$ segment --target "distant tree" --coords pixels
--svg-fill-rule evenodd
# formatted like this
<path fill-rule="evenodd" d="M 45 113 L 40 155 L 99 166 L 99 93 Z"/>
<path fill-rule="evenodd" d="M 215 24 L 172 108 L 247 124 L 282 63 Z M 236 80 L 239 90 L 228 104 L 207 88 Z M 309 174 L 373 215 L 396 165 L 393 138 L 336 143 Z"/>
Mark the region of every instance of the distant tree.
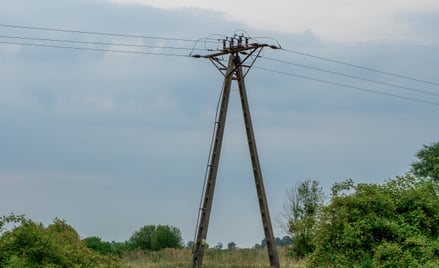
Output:
<path fill-rule="evenodd" d="M 261 247 L 264 248 L 266 247 L 267 243 L 266 244 L 266 239 L 264 238 L 261 242 Z"/>
<path fill-rule="evenodd" d="M 218 242 L 215 246 L 214 248 L 218 250 L 221 250 L 223 248 L 223 244 L 220 242 Z"/>
<path fill-rule="evenodd" d="M 105 255 L 109 255 L 113 253 L 112 243 L 103 241 L 102 240 L 101 238 L 96 236 L 91 236 L 93 237 L 88 237 L 83 239 L 84 242 L 87 247 L 92 250 L 100 254 Z"/>
<path fill-rule="evenodd" d="M 186 248 L 191 249 L 193 249 L 194 245 L 194 241 L 188 241 L 186 245 Z"/>
<path fill-rule="evenodd" d="M 285 236 L 281 239 L 280 246 L 286 247 L 287 246 L 291 246 L 292 244 L 292 238 L 289 236 Z"/>
<path fill-rule="evenodd" d="M 128 244 L 131 249 L 156 250 L 160 250 L 166 248 L 182 248 L 183 244 L 180 230 L 175 227 L 164 225 L 157 225 L 159 226 L 152 225 L 148 225 L 141 228 L 132 235 L 128 241 Z"/>
<path fill-rule="evenodd" d="M 182 248 L 183 244 L 180 230 L 178 228 L 170 226 L 164 225 L 165 226 L 160 225 L 156 227 L 156 228 L 152 235 L 151 240 L 151 249 L 154 250 L 160 250 L 166 248 Z"/>
<path fill-rule="evenodd" d="M 319 207 L 324 203 L 324 194 L 322 189 L 319 185 L 319 181 L 309 179 L 298 183 L 291 190 L 287 192 L 287 201 L 284 205 L 283 210 L 283 216 L 286 221 L 284 224 L 284 229 L 291 234 L 293 241 L 292 250 L 291 254 L 297 258 L 301 258 L 312 252 L 314 248 L 313 242 L 315 229 L 315 224 L 317 220 L 317 214 Z"/>
<path fill-rule="evenodd" d="M 236 249 L 236 245 L 237 246 L 235 242 L 229 242 L 227 246 L 228 251 L 229 250 L 233 250 Z"/>
<path fill-rule="evenodd" d="M 412 172 L 415 176 L 420 177 L 430 178 L 439 183 L 439 142 L 428 145 L 423 145 L 423 148 L 416 153 L 417 160 L 411 164 L 412 168 Z"/>
<path fill-rule="evenodd" d="M 122 242 L 118 242 L 112 241 L 111 244 L 112 249 L 112 253 L 118 256 L 122 256 L 123 254 L 131 249 L 128 241 Z"/>
<path fill-rule="evenodd" d="M 253 248 L 258 249 L 262 249 L 263 247 L 259 244 L 256 243 L 253 247 Z"/>
<path fill-rule="evenodd" d="M 148 250 L 152 249 L 152 237 L 156 229 L 157 228 L 153 225 L 146 225 L 141 228 L 137 231 L 135 231 L 129 239 L 128 241 L 130 249 L 139 249 Z"/>

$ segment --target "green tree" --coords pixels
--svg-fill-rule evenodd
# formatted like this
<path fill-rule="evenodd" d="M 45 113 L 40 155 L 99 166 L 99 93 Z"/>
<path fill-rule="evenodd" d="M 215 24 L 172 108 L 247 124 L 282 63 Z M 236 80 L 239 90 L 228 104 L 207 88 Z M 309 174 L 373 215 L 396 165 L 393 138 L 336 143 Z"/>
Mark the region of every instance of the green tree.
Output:
<path fill-rule="evenodd" d="M 284 229 L 291 234 L 293 242 L 292 244 L 291 253 L 295 258 L 302 258 L 314 250 L 314 241 L 315 225 L 318 215 L 318 210 L 324 201 L 324 194 L 322 189 L 319 185 L 319 181 L 309 179 L 302 182 L 298 182 L 291 190 L 287 192 L 287 201 L 284 205 L 283 210 L 283 217 L 287 224 L 284 223 Z"/>
<path fill-rule="evenodd" d="M 227 246 L 228 251 L 229 250 L 233 250 L 236 249 L 236 245 L 237 246 L 235 242 L 229 242 Z"/>
<path fill-rule="evenodd" d="M 182 248 L 183 244 L 182 242 L 181 233 L 179 229 L 175 227 L 165 225 L 165 226 L 160 225 L 158 226 L 152 225 L 148 225 L 141 228 L 137 231 L 133 233 L 128 242 L 130 249 L 156 250 L 160 250 L 166 248 Z"/>
<path fill-rule="evenodd" d="M 92 250 L 100 254 L 105 255 L 109 255 L 114 253 L 113 250 L 112 244 L 110 242 L 102 241 L 101 237 L 93 236 L 92 237 L 88 237 L 83 239 L 84 242 L 87 247 Z"/>
<path fill-rule="evenodd" d="M 186 245 L 186 248 L 191 249 L 195 248 L 194 247 L 194 243 L 195 245 L 194 241 L 188 241 Z"/>
<path fill-rule="evenodd" d="M 156 229 L 156 226 L 152 225 L 147 225 L 142 227 L 137 231 L 135 231 L 129 239 L 128 242 L 130 248 L 132 249 L 136 249 L 151 250 L 152 248 L 152 237 Z"/>
<path fill-rule="evenodd" d="M 170 226 L 165 225 L 165 226 L 160 225 L 158 226 L 157 226 L 152 236 L 151 241 L 151 245 L 153 250 L 160 250 L 166 248 L 182 248 L 183 244 L 180 230 L 178 228 Z"/>
<path fill-rule="evenodd" d="M 283 246 L 284 247 L 293 245 L 292 244 L 292 238 L 289 236 L 285 236 L 281 239 L 280 244 L 279 246 Z"/>
<path fill-rule="evenodd" d="M 427 145 L 423 145 L 423 148 L 416 153 L 418 160 L 412 163 L 412 173 L 416 176 L 420 177 L 431 178 L 437 182 L 439 182 L 439 142 L 429 144 Z"/>

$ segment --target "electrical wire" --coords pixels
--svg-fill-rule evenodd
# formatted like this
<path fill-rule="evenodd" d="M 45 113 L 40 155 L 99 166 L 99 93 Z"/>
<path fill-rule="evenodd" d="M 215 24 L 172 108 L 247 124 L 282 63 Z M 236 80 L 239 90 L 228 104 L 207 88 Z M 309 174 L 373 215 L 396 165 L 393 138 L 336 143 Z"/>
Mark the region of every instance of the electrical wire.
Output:
<path fill-rule="evenodd" d="M 91 35 L 95 35 L 110 36 L 132 38 L 140 38 L 158 40 L 176 41 L 187 42 L 191 42 L 195 43 L 200 40 L 169 37 L 147 36 L 143 35 L 125 34 L 104 32 L 90 31 L 86 31 L 66 29 L 57 28 L 41 27 L 19 25 L 7 24 L 0 24 L 0 27 L 34 30 L 59 32 L 84 34 Z M 345 62 L 338 60 L 325 57 L 319 56 L 290 49 L 282 48 L 279 47 L 281 50 L 286 52 L 314 58 L 327 61 L 334 63 L 348 66 L 373 72 L 379 73 L 404 79 L 428 84 L 432 85 L 439 86 L 439 83 L 434 82 L 420 79 L 404 75 L 393 73 L 372 68 L 368 67 Z M 213 43 L 218 44 L 220 40 L 212 39 L 207 38 L 204 42 L 207 43 Z"/>
<path fill-rule="evenodd" d="M 172 53 L 139 51 L 97 48 L 70 46 L 47 44 L 22 42 L 0 41 L 1 44 L 50 48 L 79 50 L 86 51 L 133 54 L 183 57 L 190 57 L 190 55 Z M 313 77 L 276 70 L 254 66 L 254 68 L 266 71 L 300 78 L 342 87 L 349 88 L 392 97 L 439 106 L 438 102 L 419 99 L 391 93 L 384 92 L 367 88 L 350 85 L 332 81 L 325 80 Z M 106 45 L 141 48 L 154 48 L 167 49 L 186 50 L 193 51 L 195 48 L 167 46 L 140 45 L 121 43 L 84 41 L 67 39 L 56 39 L 19 36 L 0 35 L 0 38 L 6 38 L 20 40 L 25 40 L 51 42 L 55 42 L 96 45 Z M 439 94 L 431 92 L 389 83 L 365 78 L 315 67 L 305 65 L 283 60 L 262 56 L 261 58 L 287 64 L 294 65 L 300 67 L 338 75 L 351 78 L 384 85 L 395 87 L 425 94 L 439 96 Z M 164 40 L 197 42 L 200 40 L 195 40 L 175 38 L 159 37 L 95 32 L 48 28 L 35 27 L 4 24 L 0 24 L 0 27 L 6 27 L 28 29 L 87 34 L 103 35 L 125 37 L 131 37 Z M 438 83 L 383 71 L 349 63 L 292 50 L 282 48 L 283 51 L 302 55 L 366 70 L 406 79 L 433 85 L 439 85 Z"/>
<path fill-rule="evenodd" d="M 33 30 L 48 31 L 57 32 L 74 33 L 91 35 L 95 35 L 110 36 L 117 37 L 136 38 L 140 38 L 158 40 L 176 41 L 189 42 L 195 42 L 198 40 L 188 39 L 168 37 L 147 36 L 141 35 L 125 34 L 113 33 L 103 32 L 89 31 L 73 30 L 69 29 L 53 28 L 40 27 L 28 26 L 19 25 L 5 24 L 0 24 L 0 27 L 12 28 L 23 29 Z M 218 43 L 218 41 L 211 40 L 207 42 Z"/>
<path fill-rule="evenodd" d="M 350 78 L 364 81 L 388 86 L 403 89 L 410 91 L 426 94 L 428 95 L 439 96 L 439 93 L 432 92 L 430 91 L 422 90 L 410 87 L 403 86 L 386 82 L 374 80 L 358 76 L 350 75 L 345 73 L 337 72 L 325 69 L 315 67 L 307 65 L 295 63 L 290 61 L 286 61 L 284 60 L 261 56 L 260 58 L 269 60 L 282 63 L 299 67 L 318 71 L 332 74 L 336 75 Z"/>
<path fill-rule="evenodd" d="M 380 70 L 372 68 L 354 64 L 349 63 L 333 59 L 314 55 L 294 50 L 289 49 L 281 48 L 283 51 L 308 57 L 314 58 L 327 61 L 330 62 L 347 66 L 365 70 L 390 76 L 392 76 L 404 79 L 423 83 L 432 85 L 439 86 L 439 83 L 434 82 L 420 79 L 408 76 L 398 74 Z"/>
<path fill-rule="evenodd" d="M 341 83 L 325 80 L 307 76 L 290 73 L 277 70 L 270 69 L 262 67 L 254 66 L 253 68 L 261 70 L 275 73 L 290 76 L 299 78 L 318 82 L 347 88 L 363 91 L 376 94 L 383 95 L 396 98 L 412 101 L 431 105 L 439 106 L 439 103 L 431 101 L 414 98 L 395 94 L 383 92 L 376 90 L 360 87 Z"/>
<path fill-rule="evenodd" d="M 81 50 L 85 51 L 104 52 L 120 53 L 131 54 L 155 55 L 162 56 L 166 56 L 187 57 L 191 57 L 183 54 L 169 53 L 148 52 L 140 51 L 120 50 L 108 49 L 94 48 L 78 47 L 66 46 L 54 45 L 38 44 L 32 43 L 16 42 L 0 41 L 0 44 L 18 45 L 25 46 L 39 47 L 50 48 L 66 49 Z"/>
<path fill-rule="evenodd" d="M 158 48 L 163 49 L 186 50 L 190 51 L 195 50 L 200 50 L 205 51 L 205 49 L 193 48 L 183 47 L 165 46 L 143 45 L 128 44 L 124 43 L 101 42 L 81 41 L 77 40 L 65 39 L 61 39 L 41 38 L 21 36 L 18 36 L 0 35 L 0 38 L 14 39 L 19 40 L 44 41 L 53 42 L 69 43 L 82 44 L 102 45 L 117 46 L 130 47 L 141 48 Z"/>

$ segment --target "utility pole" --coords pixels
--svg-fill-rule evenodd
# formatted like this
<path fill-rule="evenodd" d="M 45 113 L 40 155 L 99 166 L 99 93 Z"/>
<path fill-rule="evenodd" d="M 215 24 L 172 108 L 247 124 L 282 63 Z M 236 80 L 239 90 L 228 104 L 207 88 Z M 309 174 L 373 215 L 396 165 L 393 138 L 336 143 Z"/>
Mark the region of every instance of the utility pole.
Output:
<path fill-rule="evenodd" d="M 248 43 L 251 39 L 242 35 L 236 36 L 222 40 L 223 44 L 223 49 L 208 55 L 192 55 L 196 58 L 204 58 L 209 59 L 224 76 L 224 81 L 217 112 L 212 142 L 211 146 L 201 202 L 196 229 L 192 267 L 195 268 L 201 268 L 206 247 L 206 240 L 213 199 L 216 180 L 220 157 L 224 131 L 232 81 L 237 81 L 239 90 L 246 131 L 259 205 L 269 258 L 270 266 L 274 268 L 280 267 L 277 251 L 275 246 L 273 230 L 269 212 L 263 180 L 257 149 L 249 107 L 244 79 L 258 57 L 264 47 L 269 47 L 274 49 L 281 48 L 273 45 L 254 43 Z M 229 55 L 227 66 L 223 63 L 222 57 Z"/>

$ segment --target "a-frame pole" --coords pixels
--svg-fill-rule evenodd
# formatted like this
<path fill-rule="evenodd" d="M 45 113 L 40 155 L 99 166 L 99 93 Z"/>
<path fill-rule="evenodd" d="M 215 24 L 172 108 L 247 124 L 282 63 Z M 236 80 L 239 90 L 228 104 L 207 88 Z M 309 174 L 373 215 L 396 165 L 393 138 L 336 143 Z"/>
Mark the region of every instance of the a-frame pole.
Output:
<path fill-rule="evenodd" d="M 225 77 L 219 105 L 217 109 L 217 115 L 212 143 L 211 147 L 200 209 L 197 224 L 193 254 L 193 268 L 200 268 L 202 265 L 206 243 L 205 244 L 212 205 L 214 191 L 220 156 L 225 123 L 232 80 L 237 80 L 239 88 L 251 160 L 262 220 L 268 252 L 270 264 L 271 268 L 280 268 L 279 260 L 274 241 L 274 237 L 263 180 L 255 140 L 246 91 L 244 78 L 250 69 L 264 47 L 269 47 L 277 50 L 281 47 L 267 44 L 249 43 L 250 38 L 242 36 L 236 36 L 232 38 L 227 38 L 223 40 L 223 49 L 209 55 L 191 55 L 196 58 L 208 58 Z M 222 62 L 221 58 L 225 55 L 229 55 L 229 60 L 227 68 Z M 239 54 L 247 55 L 243 60 L 240 59 Z M 243 65 L 247 60 L 252 61 L 250 65 Z M 247 72 L 243 74 L 243 67 L 247 68 Z"/>
<path fill-rule="evenodd" d="M 234 63 L 235 55 L 231 54 L 229 58 L 228 68 L 225 75 L 223 87 L 218 108 L 217 115 L 211 149 L 209 157 L 207 173 L 202 202 L 202 206 L 200 208 L 199 216 L 196 233 L 196 240 L 194 244 L 193 257 L 193 268 L 201 268 L 206 244 L 205 244 L 212 205 L 214 191 L 219 163 L 224 130 L 229 100 L 231 84 L 234 73 Z"/>
<path fill-rule="evenodd" d="M 236 71 L 237 78 L 241 100 L 242 110 L 243 113 L 246 131 L 250 154 L 252 164 L 255 183 L 264 231 L 269 258 L 270 266 L 275 268 L 279 268 L 280 266 L 279 260 L 275 244 L 273 231 L 269 211 L 263 180 L 256 144 L 256 141 L 253 128 L 248 101 L 244 79 L 244 77 L 239 56 L 235 58 L 235 66 L 239 66 Z"/>

